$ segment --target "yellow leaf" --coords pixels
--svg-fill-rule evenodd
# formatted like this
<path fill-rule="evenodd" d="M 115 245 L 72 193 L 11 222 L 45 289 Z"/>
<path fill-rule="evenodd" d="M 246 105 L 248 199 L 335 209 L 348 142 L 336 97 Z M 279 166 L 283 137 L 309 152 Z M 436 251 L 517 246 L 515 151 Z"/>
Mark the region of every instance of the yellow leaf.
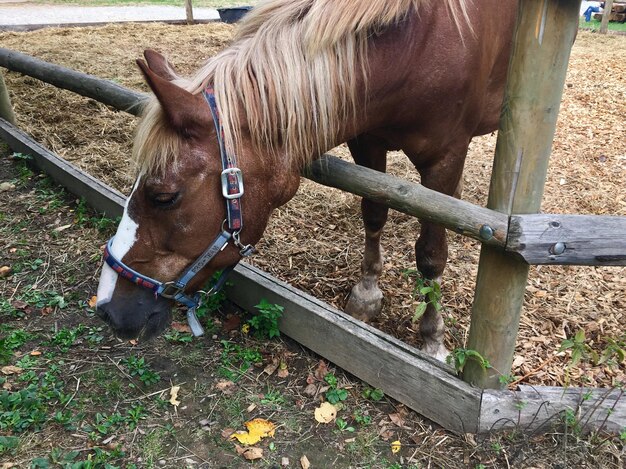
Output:
<path fill-rule="evenodd" d="M 328 402 L 323 402 L 320 407 L 316 408 L 314 413 L 316 421 L 323 423 L 328 423 L 332 422 L 335 418 L 337 414 L 337 408 L 333 405 Z"/>
<path fill-rule="evenodd" d="M 250 325 L 246 323 L 241 328 L 241 332 L 245 335 L 247 335 L 248 334 L 250 329 Z"/>
<path fill-rule="evenodd" d="M 391 442 L 391 450 L 394 454 L 399 452 L 401 448 L 401 444 L 399 440 L 398 440 Z"/>
<path fill-rule="evenodd" d="M 255 433 L 261 435 L 262 438 L 267 436 L 274 437 L 276 425 L 268 420 L 257 418 L 245 423 L 246 427 L 250 433 Z"/>
<path fill-rule="evenodd" d="M 300 462 L 302 469 L 309 469 L 310 467 L 310 462 L 305 454 L 300 458 Z"/>
<path fill-rule="evenodd" d="M 94 295 L 89 299 L 88 304 L 89 307 L 92 308 L 96 307 L 97 303 L 97 296 Z"/>
<path fill-rule="evenodd" d="M 252 445 L 258 443 L 261 439 L 260 434 L 252 434 L 248 432 L 244 431 L 237 431 L 230 436 L 231 439 L 237 439 L 241 444 L 248 445 Z"/>
<path fill-rule="evenodd" d="M 230 436 L 231 439 L 236 439 L 241 443 L 245 445 L 251 445 L 255 444 L 265 437 L 274 437 L 276 425 L 268 420 L 257 418 L 245 423 L 245 425 L 248 431 L 237 431 Z"/>
<path fill-rule="evenodd" d="M 181 402 L 177 400 L 179 389 L 180 391 L 180 386 L 172 386 L 170 390 L 170 398 L 169 402 L 174 406 L 178 406 Z"/>

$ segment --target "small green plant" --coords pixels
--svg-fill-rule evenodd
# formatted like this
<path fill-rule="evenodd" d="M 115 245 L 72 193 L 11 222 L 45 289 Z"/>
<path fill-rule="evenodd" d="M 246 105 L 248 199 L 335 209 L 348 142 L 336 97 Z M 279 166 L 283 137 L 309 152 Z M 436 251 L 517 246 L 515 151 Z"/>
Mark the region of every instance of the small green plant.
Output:
<path fill-rule="evenodd" d="M 587 359 L 591 357 L 594 362 L 598 362 L 598 355 L 585 341 L 585 333 L 583 329 L 579 329 L 573 338 L 563 340 L 559 349 L 559 352 L 571 350 L 570 362 L 567 367 L 568 369 L 578 364 L 583 359 Z"/>
<path fill-rule="evenodd" d="M 624 427 L 620 433 L 620 440 L 626 442 L 626 427 Z"/>
<path fill-rule="evenodd" d="M 366 414 L 359 410 L 356 410 L 353 415 L 354 421 L 358 424 L 362 426 L 367 426 L 371 424 L 372 420 L 371 416 Z"/>
<path fill-rule="evenodd" d="M 247 322 L 253 330 L 258 338 L 271 338 L 280 336 L 280 331 L 278 326 L 278 322 L 282 315 L 284 307 L 276 304 L 271 304 L 265 299 L 261 299 L 260 303 L 254 306 L 259 312 Z"/>
<path fill-rule="evenodd" d="M 134 430 L 139 424 L 139 422 L 147 417 L 146 409 L 141 405 L 136 405 L 127 411 L 126 422 L 131 430 Z"/>
<path fill-rule="evenodd" d="M 448 364 L 453 364 L 457 373 L 462 373 L 466 364 L 470 361 L 476 362 L 482 370 L 485 370 L 491 368 L 489 361 L 483 357 L 480 353 L 472 349 L 456 348 L 451 353 L 446 359 Z"/>
<path fill-rule="evenodd" d="M 83 331 L 86 327 L 82 325 L 80 325 L 75 328 L 67 329 L 69 328 L 62 328 L 55 333 L 50 342 L 50 344 L 55 345 L 64 353 L 68 351 L 70 348 L 76 341 L 78 337 Z"/>
<path fill-rule="evenodd" d="M 337 389 L 338 381 L 336 377 L 333 373 L 327 373 L 324 378 L 330 389 L 326 391 L 325 396 L 328 402 L 332 404 L 336 404 L 340 402 L 345 401 L 348 397 L 348 393 L 346 389 Z"/>
<path fill-rule="evenodd" d="M 193 335 L 188 333 L 180 332 L 174 329 L 170 329 L 164 336 L 167 341 L 173 343 L 183 343 L 181 344 L 191 343 L 193 340 Z"/>
<path fill-rule="evenodd" d="M 225 340 L 221 340 L 223 350 L 221 354 L 221 365 L 217 371 L 225 378 L 235 382 L 241 378 L 249 368 L 254 365 L 262 362 L 262 357 L 258 350 L 249 348 L 242 347 L 234 343 Z"/>
<path fill-rule="evenodd" d="M 5 364 L 9 363 L 13 356 L 14 350 L 18 349 L 32 337 L 30 334 L 23 330 L 19 329 L 12 331 L 8 336 L 0 340 L 0 364 Z"/>
<path fill-rule="evenodd" d="M 436 280 L 430 279 L 426 279 L 415 269 L 406 269 L 403 273 L 407 278 L 411 277 L 415 278 L 412 295 L 416 298 L 422 298 L 422 301 L 417 305 L 412 318 L 413 323 L 419 321 L 427 309 L 428 305 L 431 305 L 438 312 L 442 310 L 442 304 L 441 302 L 442 296 L 440 284 Z"/>
<path fill-rule="evenodd" d="M 384 395 L 384 393 L 381 389 L 375 388 L 366 387 L 362 392 L 362 396 L 366 399 L 373 400 L 371 401 L 378 402 L 383 399 Z"/>
<path fill-rule="evenodd" d="M 19 443 L 19 438 L 12 436 L 0 436 L 0 455 L 2 455 L 9 452 L 13 452 L 18 447 Z"/>
<path fill-rule="evenodd" d="M 335 422 L 337 427 L 340 431 L 353 432 L 356 430 L 353 426 L 349 426 L 346 420 L 345 420 L 341 418 L 337 418 Z"/>
<path fill-rule="evenodd" d="M 159 374 L 151 370 L 143 357 L 139 358 L 132 355 L 126 359 L 122 360 L 122 362 L 128 369 L 131 376 L 136 376 L 146 385 L 151 385 L 159 382 L 161 378 Z"/>

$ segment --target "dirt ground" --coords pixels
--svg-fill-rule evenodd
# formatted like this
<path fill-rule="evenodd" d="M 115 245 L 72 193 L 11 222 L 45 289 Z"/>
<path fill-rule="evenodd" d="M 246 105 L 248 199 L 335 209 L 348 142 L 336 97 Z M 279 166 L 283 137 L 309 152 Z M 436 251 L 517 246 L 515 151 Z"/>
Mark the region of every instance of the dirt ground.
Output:
<path fill-rule="evenodd" d="M 625 62 L 626 38 L 580 33 L 573 50 L 542 210 L 548 212 L 624 215 L 626 204 L 626 142 L 623 131 L 626 112 Z M 626 381 L 624 363 L 616 355 L 602 365 L 595 365 L 588 354 L 578 366 L 570 367 L 570 352 L 557 352 L 563 340 L 584 329 L 587 354 L 625 347 L 626 268 L 532 267 L 512 377 L 527 384 L 617 386 Z M 267 466 L 282 463 L 278 455 L 287 453 L 293 467 L 306 452 L 310 459 L 329 453 L 319 442 L 329 445 L 339 467 L 393 467 L 394 463 L 457 467 L 504 467 L 509 463 L 523 467 L 553 467 L 556 460 L 568 467 L 621 467 L 623 447 L 614 439 L 597 446 L 590 440 L 574 440 L 579 452 L 571 450 L 570 435 L 559 432 L 531 443 L 539 448 L 535 455 L 526 451 L 529 440 L 491 440 L 477 445 L 435 429 L 408 412 L 412 424 L 404 424 L 424 437 L 399 432 L 388 416 L 401 411 L 374 406 L 376 432 L 364 432 L 353 415 L 348 420 L 355 428 L 356 440 L 372 438 L 371 445 L 350 450 L 344 430 L 313 425 L 311 417 L 285 436 L 285 453 L 268 453 Z M 357 197 L 303 180 L 298 196 L 276 212 L 253 264 L 341 309 L 358 274 L 363 237 Z M 192 27 L 131 25 L 0 34 L 0 44 L 63 65 L 115 81 L 132 88 L 146 90 L 133 62 L 147 46 L 165 52 L 183 74 L 192 72 L 202 61 L 227 45 L 232 35 L 231 26 L 217 24 Z M 134 180 L 128 161 L 135 119 L 90 100 L 57 89 L 8 71 L 5 75 L 20 126 L 52 150 L 126 193 Z M 420 223 L 406 215 L 391 211 L 384 244 L 387 259 L 381 285 L 386 297 L 384 309 L 375 326 L 411 344 L 419 345 L 417 327 L 410 319 L 418 300 L 411 297 L 412 283 L 402 272 L 414 267 L 413 243 Z M 479 249 L 477 243 L 449 233 L 450 259 L 443 283 L 448 347 L 462 347 L 466 338 Z M 130 350 L 128 345 L 108 345 L 117 354 L 111 357 L 118 366 L 122 357 L 136 352 L 169 379 L 183 361 L 189 373 L 176 384 L 196 375 L 194 364 L 210 369 L 210 356 L 223 358 L 222 331 L 212 343 L 186 345 L 162 343 L 165 348 Z M 486 201 L 495 135 L 474 139 L 466 162 L 464 199 L 484 205 Z M 190 434 L 185 444 L 167 452 L 166 465 L 182 454 L 211 461 L 206 467 L 220 467 L 206 451 L 195 416 L 212 411 L 191 409 L 179 423 Z M 279 346 L 305 355 L 293 382 L 263 381 L 287 394 L 290 405 L 299 399 L 289 392 L 301 392 L 309 372 L 316 370 L 318 360 L 290 343 Z M 89 252 L 90 264 L 81 267 L 90 281 L 81 285 L 83 303 L 95 290 L 98 249 L 107 236 L 94 232 L 90 247 L 72 257 L 76 263 Z M 418 182 L 417 174 L 401 154 L 390 156 L 389 172 Z M 133 444 L 155 433 L 141 425 L 124 436 L 124 448 L 138 448 Z M 253 404 L 246 392 L 254 379 L 245 374 L 238 425 L 242 423 L 246 408 Z M 355 405 L 372 404 L 360 396 L 362 385 L 345 378 Z M 191 347 L 198 360 L 190 364 L 169 354 L 182 347 Z M 396 456 L 386 450 L 396 436 L 413 441 Z M 214 430 L 211 441 L 227 452 L 231 461 L 242 461 Z M 78 345 L 76 355 L 93 354 L 95 348 Z M 34 437 L 34 448 L 44 453 L 45 442 Z M 60 287 L 73 291 L 78 287 L 58 279 Z M 381 430 L 389 419 L 395 436 Z M 3 286 L 18 292 L 15 278 Z M 60 311 L 59 324 L 68 320 L 67 312 Z M 49 259 L 64 259 L 63 248 Z M 264 367 L 273 354 L 264 350 Z M 203 398 L 190 393 L 195 406 Z M 332 152 L 347 157 L 344 147 Z M 323 460 L 312 467 L 330 467 Z M 313 409 L 314 398 L 302 408 Z M 207 378 L 206 390 L 216 385 Z M 106 358 L 110 351 L 95 349 Z M 275 347 L 256 342 L 253 347 Z M 227 425 L 219 419 L 220 433 Z M 83 307 L 81 321 L 89 314 Z"/>

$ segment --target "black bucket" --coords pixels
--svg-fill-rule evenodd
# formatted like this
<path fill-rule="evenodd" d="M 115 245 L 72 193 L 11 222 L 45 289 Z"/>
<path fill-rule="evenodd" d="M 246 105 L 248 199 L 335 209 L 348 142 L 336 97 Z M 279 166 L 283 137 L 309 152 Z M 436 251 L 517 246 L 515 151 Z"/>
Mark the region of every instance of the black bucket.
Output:
<path fill-rule="evenodd" d="M 229 23 L 235 23 L 242 19 L 248 11 L 252 9 L 252 6 L 244 6 L 240 7 L 218 8 L 219 15 L 222 22 Z"/>

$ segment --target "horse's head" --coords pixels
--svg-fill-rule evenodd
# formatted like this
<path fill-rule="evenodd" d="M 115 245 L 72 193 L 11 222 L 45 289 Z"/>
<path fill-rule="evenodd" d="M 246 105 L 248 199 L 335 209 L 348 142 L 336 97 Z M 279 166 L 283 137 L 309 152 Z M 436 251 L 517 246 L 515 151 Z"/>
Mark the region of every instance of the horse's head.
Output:
<path fill-rule="evenodd" d="M 145 164 L 128 199 L 117 233 L 108 246 L 97 294 L 97 312 L 120 337 L 146 339 L 157 335 L 169 324 L 171 308 L 176 300 L 189 305 L 194 293 L 217 271 L 233 266 L 246 252 L 245 247 L 257 242 L 261 236 L 273 209 L 289 200 L 297 188 L 299 177 L 296 171 L 278 167 L 271 158 L 263 158 L 248 145 L 244 128 L 234 165 L 223 161 L 214 116 L 217 111 L 209 106 L 211 95 L 204 92 L 193 94 L 173 83 L 175 76 L 172 68 L 162 56 L 149 50 L 145 55 L 147 62 L 137 61 L 158 102 L 138 130 L 135 152 L 155 153 L 139 155 L 145 162 L 157 154 L 167 157 L 158 164 Z M 238 199 L 243 189 L 240 183 L 245 178 L 245 195 Z"/>

